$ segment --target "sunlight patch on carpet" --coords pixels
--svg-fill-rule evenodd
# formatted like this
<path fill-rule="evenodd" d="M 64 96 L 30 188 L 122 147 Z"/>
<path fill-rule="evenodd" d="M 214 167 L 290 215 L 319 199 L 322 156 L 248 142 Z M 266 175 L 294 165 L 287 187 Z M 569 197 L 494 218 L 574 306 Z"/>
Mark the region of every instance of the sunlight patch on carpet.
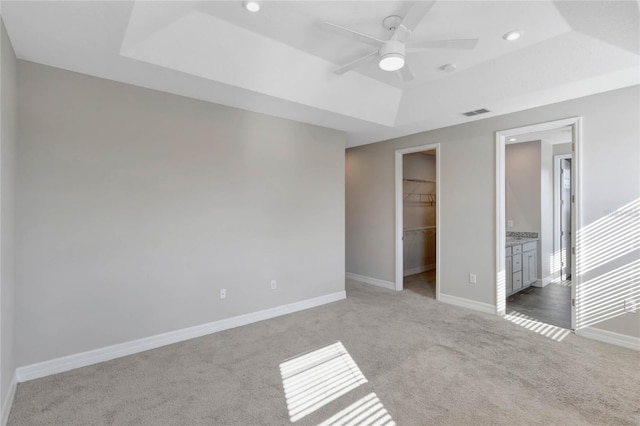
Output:
<path fill-rule="evenodd" d="M 368 426 L 395 426 L 395 423 L 375 393 L 371 393 L 355 402 L 318 425 L 321 426 L 345 426 L 349 425 Z"/>
<path fill-rule="evenodd" d="M 367 382 L 364 376 L 340 341 L 333 344 L 291 359 L 280 364 L 280 368 L 289 415 L 292 422 L 299 420 L 354 389 Z"/>
<path fill-rule="evenodd" d="M 513 323 L 555 341 L 560 342 L 570 333 L 570 330 L 545 323 L 516 311 L 511 311 L 510 313 L 505 315 L 504 318 Z"/>

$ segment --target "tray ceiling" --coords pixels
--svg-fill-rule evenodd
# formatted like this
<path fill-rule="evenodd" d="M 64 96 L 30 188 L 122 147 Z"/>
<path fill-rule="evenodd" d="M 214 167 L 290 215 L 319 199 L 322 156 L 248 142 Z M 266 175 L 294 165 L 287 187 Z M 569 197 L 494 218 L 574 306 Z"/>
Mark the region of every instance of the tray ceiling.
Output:
<path fill-rule="evenodd" d="M 475 50 L 435 50 L 406 57 L 416 79 L 403 83 L 397 73 L 381 71 L 375 61 L 339 76 L 333 70 L 376 49 L 326 29 L 321 23 L 330 22 L 385 40 L 390 32 L 381 25 L 387 15 L 406 15 L 412 1 L 264 1 L 259 13 L 248 13 L 239 1 L 137 1 L 133 2 L 67 1 L 2 1 L 2 16 L 19 58 L 136 85 L 347 131 L 350 146 L 363 144 L 638 84 L 640 26 L 638 2 L 464 1 L 438 1 L 413 33 L 410 41 L 474 38 L 480 39 Z M 523 32 L 520 40 L 507 43 L 501 36 L 514 28 Z M 476 117 L 465 117 L 462 113 L 483 108 L 492 112 Z M 441 70 L 444 64 L 456 64 L 454 73 Z"/>

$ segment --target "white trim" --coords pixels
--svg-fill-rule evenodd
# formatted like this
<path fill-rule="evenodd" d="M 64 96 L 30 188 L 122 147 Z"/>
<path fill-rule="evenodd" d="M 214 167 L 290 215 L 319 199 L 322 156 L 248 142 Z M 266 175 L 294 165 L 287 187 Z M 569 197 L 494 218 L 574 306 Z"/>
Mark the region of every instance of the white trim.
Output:
<path fill-rule="evenodd" d="M 428 265 L 424 265 L 404 270 L 403 275 L 404 277 L 436 269 L 436 265 L 435 264 L 432 264 Z"/>
<path fill-rule="evenodd" d="M 408 154 L 432 150 L 436 151 L 436 220 L 437 231 L 436 236 L 436 287 L 435 292 L 436 300 L 440 299 L 440 280 L 441 269 L 440 265 L 441 253 L 442 224 L 441 217 L 441 208 L 443 195 L 441 189 L 441 160 L 440 143 L 423 145 L 400 149 L 395 150 L 395 227 L 395 284 L 394 288 L 399 291 L 403 289 L 404 268 L 403 263 L 403 155 Z"/>
<path fill-rule="evenodd" d="M 23 382 L 90 365 L 141 352 L 171 344 L 195 338 L 280 316 L 308 309 L 341 300 L 346 298 L 346 291 L 341 291 L 281 306 L 182 329 L 93 350 L 54 359 L 17 368 L 17 382 Z"/>
<path fill-rule="evenodd" d="M 591 327 L 585 327 L 587 328 L 580 329 L 576 331 L 576 335 L 614 345 L 640 351 L 640 338 L 623 334 L 613 332 Z"/>
<path fill-rule="evenodd" d="M 441 293 L 440 296 L 440 302 L 442 302 L 482 312 L 490 314 L 495 314 L 496 310 L 496 306 L 489 304 L 459 297 Z"/>
<path fill-rule="evenodd" d="M 396 286 L 393 282 L 382 280 L 375 278 L 365 276 L 351 273 L 347 272 L 345 275 L 347 279 L 352 279 L 364 283 L 391 290 L 396 290 Z"/>
<path fill-rule="evenodd" d="M 16 391 L 17 385 L 17 375 L 16 371 L 14 371 L 5 400 L 3 401 L 2 408 L 2 413 L 0 421 L 0 425 L 4 426 L 7 424 L 9 416 L 14 399 Z"/>
<path fill-rule="evenodd" d="M 561 183 L 560 181 L 561 177 L 559 171 L 561 167 L 561 159 L 572 159 L 573 155 L 571 154 L 559 154 L 554 156 L 553 174 L 554 172 L 553 195 L 554 200 L 553 209 L 553 230 L 554 234 L 553 247 L 553 253 L 559 253 L 561 244 L 560 241 L 561 237 L 560 232 L 560 217 L 561 213 L 560 198 L 560 187 Z M 560 279 L 562 276 L 562 266 L 558 272 Z"/>
<path fill-rule="evenodd" d="M 506 233 L 505 222 L 505 147 L 508 138 L 522 134 L 558 129 L 571 126 L 573 130 L 573 142 L 575 147 L 572 163 L 572 186 L 575 199 L 572 221 L 572 247 L 576 246 L 576 230 L 580 228 L 582 223 L 581 192 L 580 180 L 581 176 L 581 167 L 582 123 L 582 117 L 573 117 L 564 119 L 505 130 L 497 131 L 495 139 L 496 143 L 496 240 L 496 313 L 503 316 L 506 310 L 505 293 L 505 237 Z M 579 298 L 576 294 L 577 289 L 581 283 L 581 277 L 576 274 L 575 266 L 578 262 L 579 251 L 576 247 L 576 253 L 572 258 L 571 269 L 572 280 L 571 293 L 576 305 L 580 303 Z M 571 305 L 571 328 L 576 329 L 575 316 L 575 306 Z"/>
<path fill-rule="evenodd" d="M 505 216 L 506 215 L 505 194 L 505 188 L 506 182 L 505 173 L 505 146 L 507 137 L 496 131 L 496 241 L 496 249 L 497 253 L 496 262 L 496 309 L 495 313 L 502 316 L 506 314 L 506 267 L 505 263 L 506 249 L 505 251 L 506 239 Z"/>
<path fill-rule="evenodd" d="M 580 255 L 579 247 L 577 247 L 577 240 L 578 230 L 582 228 L 583 219 L 582 206 L 582 166 L 583 162 L 582 155 L 583 138 L 582 123 L 582 118 L 577 116 L 573 129 L 574 156 L 571 165 L 571 178 L 572 196 L 575 196 L 574 204 L 572 209 L 571 226 L 572 237 L 571 244 L 575 252 L 572 256 L 571 263 L 571 279 L 572 283 L 571 290 L 571 297 L 575 302 L 571 308 L 571 328 L 575 331 L 578 327 L 576 320 L 576 307 L 582 302 L 578 291 L 581 287 L 582 280 L 582 276 L 578 275 L 576 266 Z"/>
<path fill-rule="evenodd" d="M 395 224 L 396 228 L 395 233 L 395 280 L 394 289 L 399 291 L 403 289 L 403 249 L 403 238 L 404 234 L 403 229 L 403 205 L 401 200 L 403 199 L 403 154 L 397 150 L 395 153 Z"/>
<path fill-rule="evenodd" d="M 532 284 L 532 286 L 541 288 L 545 287 L 554 281 L 554 277 L 551 275 L 548 276 L 537 280 Z"/>

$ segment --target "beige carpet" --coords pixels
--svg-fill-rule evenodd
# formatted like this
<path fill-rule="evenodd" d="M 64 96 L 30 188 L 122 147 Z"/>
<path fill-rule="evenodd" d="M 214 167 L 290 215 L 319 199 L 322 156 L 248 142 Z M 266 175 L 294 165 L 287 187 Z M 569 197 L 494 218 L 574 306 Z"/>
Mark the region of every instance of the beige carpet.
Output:
<path fill-rule="evenodd" d="M 527 424 L 552 425 L 591 424 L 640 424 L 640 353 L 570 335 L 559 343 L 498 317 L 440 303 L 414 291 L 398 293 L 353 282 L 347 282 L 348 300 L 18 385 L 9 425 L 89 425 L 94 424 L 145 425 L 252 425 L 305 424 L 373 424 L 424 425 Z"/>

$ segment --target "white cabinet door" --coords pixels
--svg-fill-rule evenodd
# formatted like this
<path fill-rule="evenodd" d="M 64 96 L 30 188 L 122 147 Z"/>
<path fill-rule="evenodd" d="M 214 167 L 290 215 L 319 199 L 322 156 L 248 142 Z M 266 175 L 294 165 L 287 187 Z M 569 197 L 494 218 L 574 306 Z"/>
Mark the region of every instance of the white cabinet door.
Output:
<path fill-rule="evenodd" d="M 506 296 L 510 295 L 513 291 L 512 282 L 512 257 L 508 255 L 505 259 L 505 266 L 506 271 L 505 282 L 505 294 Z"/>
<path fill-rule="evenodd" d="M 530 260 L 530 252 L 526 252 L 528 253 L 523 253 L 522 265 L 523 285 L 528 287 L 529 283 L 529 279 L 531 267 Z"/>
<path fill-rule="evenodd" d="M 523 282 L 524 286 L 528 286 L 534 283 L 537 279 L 537 250 L 527 252 L 523 253 L 523 263 L 522 267 L 523 273 Z"/>
<path fill-rule="evenodd" d="M 517 254 L 512 256 L 512 271 L 514 272 L 518 272 L 522 270 L 522 254 Z"/>
<path fill-rule="evenodd" d="M 517 271 L 512 274 L 512 283 L 513 291 L 515 292 L 520 290 L 523 288 L 522 277 L 522 271 Z"/>

